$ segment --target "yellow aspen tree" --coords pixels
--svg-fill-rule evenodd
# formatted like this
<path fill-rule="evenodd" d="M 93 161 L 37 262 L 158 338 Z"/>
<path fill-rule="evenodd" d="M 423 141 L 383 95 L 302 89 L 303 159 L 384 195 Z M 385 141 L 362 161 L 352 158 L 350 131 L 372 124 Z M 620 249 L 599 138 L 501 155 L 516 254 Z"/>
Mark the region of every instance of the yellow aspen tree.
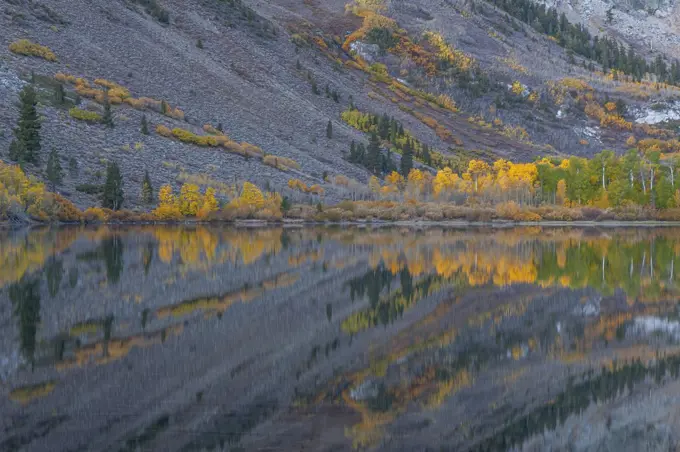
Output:
<path fill-rule="evenodd" d="M 479 187 L 479 177 L 489 172 L 490 168 L 488 164 L 481 160 L 473 160 L 475 159 L 469 161 L 468 167 L 468 171 L 474 183 L 474 191 L 477 192 Z"/>
<path fill-rule="evenodd" d="M 257 209 L 261 209 L 265 203 L 264 195 L 257 186 L 249 182 L 244 182 L 242 192 L 239 198 L 239 203 L 241 206 L 245 206 Z"/>
<path fill-rule="evenodd" d="M 164 205 L 169 206 L 174 205 L 176 201 L 172 188 L 169 184 L 165 184 L 160 188 L 158 196 L 159 198 L 159 203 L 162 207 Z"/>
<path fill-rule="evenodd" d="M 166 183 L 160 189 L 158 195 L 159 201 L 159 205 L 153 212 L 155 217 L 161 220 L 176 220 L 181 218 L 182 214 L 179 208 L 176 196 L 173 193 L 172 187 Z"/>
<path fill-rule="evenodd" d="M 399 173 L 395 171 L 388 175 L 385 179 L 388 185 L 392 186 L 391 191 L 397 192 L 403 187 L 404 183 L 404 177 Z"/>
<path fill-rule="evenodd" d="M 219 205 L 215 195 L 215 188 L 209 187 L 203 197 L 203 203 L 198 213 L 199 218 L 204 218 L 209 215 L 209 214 L 218 210 Z"/>
<path fill-rule="evenodd" d="M 202 204 L 203 200 L 198 186 L 194 184 L 184 184 L 181 188 L 179 202 L 179 207 L 182 214 L 186 216 L 196 216 Z"/>

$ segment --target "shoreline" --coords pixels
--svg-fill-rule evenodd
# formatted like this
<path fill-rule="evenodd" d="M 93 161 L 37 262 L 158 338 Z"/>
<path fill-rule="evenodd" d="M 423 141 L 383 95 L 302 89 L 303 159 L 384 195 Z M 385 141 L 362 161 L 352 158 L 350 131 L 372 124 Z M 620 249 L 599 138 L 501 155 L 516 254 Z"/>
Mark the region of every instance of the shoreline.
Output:
<path fill-rule="evenodd" d="M 423 228 L 437 227 L 452 228 L 465 228 L 484 227 L 498 229 L 518 227 L 591 227 L 610 228 L 633 227 L 680 227 L 680 221 L 642 220 L 606 220 L 602 221 L 588 220 L 562 221 L 523 221 L 501 220 L 484 221 L 462 220 L 391 220 L 315 221 L 292 219 L 285 219 L 277 221 L 264 220 L 198 221 L 187 220 L 170 222 L 164 221 L 120 221 L 88 223 L 80 222 L 69 223 L 65 222 L 43 223 L 34 221 L 23 223 L 0 222 L 0 230 L 18 230 L 26 228 L 86 226 L 218 226 L 243 227 L 252 228 L 278 226 L 287 227 L 342 226 L 359 227 L 400 227 Z"/>

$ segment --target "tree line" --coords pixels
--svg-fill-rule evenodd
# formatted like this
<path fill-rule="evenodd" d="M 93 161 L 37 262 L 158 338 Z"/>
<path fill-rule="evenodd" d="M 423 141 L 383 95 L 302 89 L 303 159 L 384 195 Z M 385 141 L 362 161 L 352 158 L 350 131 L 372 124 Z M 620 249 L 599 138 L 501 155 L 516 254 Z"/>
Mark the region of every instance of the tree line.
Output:
<path fill-rule="evenodd" d="M 624 44 L 613 38 L 592 36 L 585 26 L 579 23 L 574 24 L 569 21 L 564 13 L 559 14 L 554 7 L 547 7 L 543 4 L 536 3 L 531 0 L 490 0 L 493 4 L 540 32 L 554 38 L 559 45 L 574 53 L 599 63 L 605 73 L 613 69 L 633 77 L 634 81 L 641 81 L 646 73 L 654 74 L 660 82 L 676 85 L 680 84 L 680 63 L 674 59 L 670 65 L 659 55 L 650 63 L 642 56 L 636 53 L 631 46 L 626 49 Z M 591 62 L 589 66 L 590 71 L 595 69 Z"/>

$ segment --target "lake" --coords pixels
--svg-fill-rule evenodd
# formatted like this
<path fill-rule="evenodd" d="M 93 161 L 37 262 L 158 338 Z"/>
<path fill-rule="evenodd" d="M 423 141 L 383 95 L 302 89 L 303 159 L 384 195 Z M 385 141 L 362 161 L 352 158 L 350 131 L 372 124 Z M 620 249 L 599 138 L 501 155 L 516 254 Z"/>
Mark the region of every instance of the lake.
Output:
<path fill-rule="evenodd" d="M 266 228 L 138 226 L 0 231 L 0 451 L 132 451 L 453 450 L 673 450 L 680 442 L 680 228 L 443 228 L 279 227 Z"/>

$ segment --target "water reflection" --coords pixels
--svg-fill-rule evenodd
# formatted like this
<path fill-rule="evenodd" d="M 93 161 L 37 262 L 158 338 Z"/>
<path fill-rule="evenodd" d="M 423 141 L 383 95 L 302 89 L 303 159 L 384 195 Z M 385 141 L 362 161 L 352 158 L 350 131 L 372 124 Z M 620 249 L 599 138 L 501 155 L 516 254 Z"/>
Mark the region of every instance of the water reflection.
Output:
<path fill-rule="evenodd" d="M 0 307 L 7 300 L 0 340 L 0 378 L 8 391 L 0 406 L 3 418 L 10 419 L 0 450 L 29 446 L 33 450 L 56 450 L 49 445 L 64 444 L 63 450 L 174 450 L 300 448 L 302 444 L 317 444 L 316 449 L 449 450 L 559 449 L 596 450 L 623 436 L 635 448 L 634 433 L 641 429 L 644 444 L 680 445 L 672 409 L 659 407 L 657 402 L 680 390 L 680 308 L 675 258 L 680 252 L 680 228 L 578 229 L 574 228 L 438 229 L 156 227 L 126 228 L 71 228 L 0 232 Z M 577 444 L 568 440 L 585 424 L 592 432 Z"/>

